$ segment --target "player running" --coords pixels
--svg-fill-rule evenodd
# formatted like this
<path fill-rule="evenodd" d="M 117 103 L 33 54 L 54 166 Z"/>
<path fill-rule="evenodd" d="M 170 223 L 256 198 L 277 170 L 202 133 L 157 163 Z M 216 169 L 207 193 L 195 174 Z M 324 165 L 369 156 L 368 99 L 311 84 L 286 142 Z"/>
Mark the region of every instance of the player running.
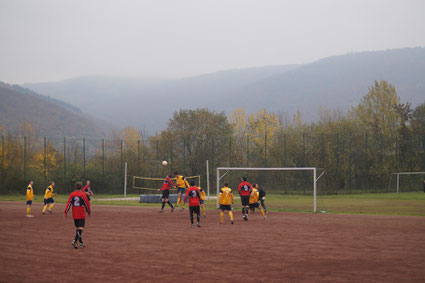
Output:
<path fill-rule="evenodd" d="M 33 192 L 33 181 L 31 180 L 28 185 L 26 191 L 26 197 L 27 203 L 26 201 L 27 207 L 27 217 L 34 217 L 31 213 L 31 207 L 33 198 L 35 198 L 35 196 Z"/>
<path fill-rule="evenodd" d="M 265 197 L 266 193 L 263 189 L 259 188 L 258 184 L 253 185 L 258 189 L 259 195 L 259 200 L 261 204 L 261 207 L 265 210 L 263 211 L 267 214 L 268 213 L 267 210 L 265 203 Z"/>
<path fill-rule="evenodd" d="M 87 180 L 86 183 L 86 184 L 83 189 L 82 191 L 87 195 L 87 196 L 88 201 L 92 200 L 90 199 L 90 195 L 94 195 L 93 191 L 91 190 L 90 181 L 91 180 Z"/>
<path fill-rule="evenodd" d="M 191 223 L 192 227 L 194 226 L 193 221 L 193 214 L 196 213 L 197 215 L 197 226 L 200 227 L 200 192 L 199 188 L 195 186 L 195 182 L 191 181 L 190 185 L 192 185 L 187 189 L 186 194 L 184 200 L 184 205 L 189 197 L 189 208 Z"/>
<path fill-rule="evenodd" d="M 158 212 L 161 213 L 164 211 L 165 203 L 167 203 L 171 208 L 171 212 L 175 211 L 174 210 L 174 208 L 172 204 L 169 200 L 170 187 L 172 184 L 173 188 L 177 188 L 176 187 L 172 181 L 171 179 L 171 175 L 167 175 L 164 181 L 163 180 L 163 185 L 161 189 L 157 190 L 160 191 L 162 191 L 162 206 L 160 211 Z"/>
<path fill-rule="evenodd" d="M 267 218 L 265 214 L 263 209 L 260 207 L 259 200 L 259 192 L 257 188 L 256 189 L 256 184 L 254 184 L 252 190 L 252 192 L 249 199 L 249 208 L 252 213 L 255 211 L 255 208 L 258 208 L 262 214 L 265 220 Z"/>
<path fill-rule="evenodd" d="M 181 210 L 179 211 L 183 211 L 184 210 L 184 206 L 183 197 L 182 197 L 184 193 L 186 188 L 190 186 L 189 185 L 187 181 L 183 175 L 178 175 L 180 174 L 176 171 L 175 170 L 174 175 L 176 179 L 176 183 L 178 191 L 178 197 L 177 202 L 175 207 L 179 207 L 177 206 L 181 205 Z"/>
<path fill-rule="evenodd" d="M 205 191 L 200 187 L 198 187 L 200 191 L 200 204 L 201 212 L 203 217 L 206 218 L 206 211 L 205 207 L 206 195 Z"/>
<path fill-rule="evenodd" d="M 75 185 L 75 191 L 70 194 L 68 199 L 64 213 L 66 217 L 69 210 L 72 205 L 72 213 L 76 229 L 76 233 L 75 238 L 71 243 L 75 249 L 78 249 L 78 242 L 80 242 L 79 247 L 84 248 L 86 247 L 83 242 L 82 237 L 82 233 L 85 226 L 85 214 L 86 210 L 89 215 L 91 214 L 90 205 L 86 194 L 82 190 L 82 183 L 78 181 Z"/>
<path fill-rule="evenodd" d="M 232 193 L 232 190 L 228 187 L 228 183 L 224 183 L 224 187 L 220 190 L 219 198 L 220 210 L 221 210 L 220 215 L 220 224 L 222 224 L 224 220 L 224 212 L 225 210 L 229 211 L 229 215 L 231 222 L 231 224 L 234 224 L 233 217 L 232 207 L 231 206 L 234 202 L 234 197 Z"/>
<path fill-rule="evenodd" d="M 44 206 L 42 212 L 42 214 L 46 214 L 46 208 L 49 213 L 52 213 L 52 209 L 54 205 L 54 201 L 53 196 L 55 196 L 54 192 L 53 194 L 53 189 L 55 185 L 55 183 L 54 182 L 50 182 L 50 184 L 46 190 L 45 192 L 44 199 Z"/>
<path fill-rule="evenodd" d="M 249 201 L 250 195 L 252 191 L 252 185 L 248 182 L 246 177 L 242 177 L 241 182 L 238 187 L 238 191 L 241 198 L 242 206 L 242 215 L 244 220 L 247 221 L 248 219 L 248 213 Z"/>

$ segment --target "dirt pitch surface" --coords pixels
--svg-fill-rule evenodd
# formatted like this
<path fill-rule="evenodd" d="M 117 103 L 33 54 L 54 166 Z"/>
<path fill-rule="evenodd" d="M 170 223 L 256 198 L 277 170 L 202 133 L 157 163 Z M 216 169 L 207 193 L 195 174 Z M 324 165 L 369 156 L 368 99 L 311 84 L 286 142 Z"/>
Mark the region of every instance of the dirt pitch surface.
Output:
<path fill-rule="evenodd" d="M 259 213 L 251 214 L 248 222 L 242 221 L 240 212 L 236 211 L 236 224 L 231 225 L 226 212 L 224 225 L 218 223 L 219 211 L 207 211 L 209 217 L 201 219 L 202 228 L 190 228 L 188 211 L 170 213 L 169 207 L 162 215 L 155 208 L 114 206 L 93 206 L 93 214 L 86 222 L 83 238 L 88 248 L 75 250 L 70 243 L 75 234 L 72 217 L 63 218 L 64 204 L 56 204 L 53 214 L 41 215 L 41 203 L 33 204 L 34 219 L 25 217 L 26 203 L 10 202 L 0 202 L 0 282 L 44 282 L 99 281 L 121 281 L 194 282 L 198 281 L 267 282 L 278 282 L 346 281 L 417 282 L 425 280 L 425 217 L 312 214 L 285 213 L 271 212 L 265 221 Z"/>

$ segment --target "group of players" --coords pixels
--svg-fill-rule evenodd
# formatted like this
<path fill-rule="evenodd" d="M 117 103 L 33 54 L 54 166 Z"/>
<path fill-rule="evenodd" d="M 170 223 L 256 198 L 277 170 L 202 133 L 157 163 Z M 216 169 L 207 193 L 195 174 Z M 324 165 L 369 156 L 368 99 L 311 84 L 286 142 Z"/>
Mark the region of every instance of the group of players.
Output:
<path fill-rule="evenodd" d="M 189 210 L 191 225 L 194 226 L 194 214 L 196 214 L 196 225 L 200 228 L 201 210 L 203 216 L 206 217 L 205 210 L 205 202 L 206 196 L 203 190 L 195 185 L 195 181 L 188 183 L 184 176 L 175 171 L 174 174 L 176 185 L 172 182 L 171 175 L 167 175 L 163 182 L 163 186 L 158 190 L 162 192 L 162 205 L 159 212 L 163 213 L 166 202 L 171 208 L 172 213 L 175 208 L 180 206 L 182 212 L 187 201 L 189 204 Z M 90 200 L 90 195 L 94 195 L 88 179 L 84 188 L 81 182 L 75 183 L 75 191 L 70 194 L 64 212 L 65 218 L 72 206 L 72 213 L 76 230 L 75 238 L 71 243 L 75 249 L 86 247 L 82 239 L 82 233 L 85 226 L 85 222 L 86 212 L 91 215 Z M 265 192 L 261 189 L 259 189 L 257 184 L 252 185 L 248 182 L 246 177 L 242 177 L 241 182 L 238 187 L 238 192 L 241 198 L 243 220 L 248 221 L 248 214 L 258 208 L 266 220 L 267 217 L 267 210 L 264 203 L 265 197 Z M 234 219 L 232 209 L 234 202 L 234 197 L 232 191 L 227 182 L 224 186 L 220 191 L 218 198 L 220 206 L 220 224 L 224 223 L 224 212 L 228 211 L 231 222 L 234 225 Z M 42 210 L 42 214 L 51 213 L 54 205 L 54 182 L 50 182 L 49 186 L 46 188 L 44 196 L 44 206 Z M 34 217 L 31 213 L 31 208 L 32 202 L 35 197 L 33 189 L 34 182 L 30 181 L 27 187 L 26 195 L 27 197 L 27 217 Z M 176 207 L 169 200 L 170 188 L 172 187 L 178 190 L 178 197 Z"/>
<path fill-rule="evenodd" d="M 183 211 L 185 203 L 189 200 L 189 210 L 191 225 L 194 226 L 194 214 L 197 214 L 197 226 L 201 228 L 200 221 L 200 213 L 202 208 L 202 213 L 206 218 L 205 211 L 205 193 L 201 188 L 196 186 L 194 181 L 191 181 L 189 185 L 185 178 L 177 172 L 174 172 L 176 182 L 176 186 L 171 179 L 171 175 L 167 175 L 163 181 L 163 185 L 159 190 L 162 194 L 162 205 L 159 212 L 163 213 L 166 202 L 171 208 L 171 212 L 173 212 L 175 208 L 169 199 L 169 197 L 171 186 L 178 190 L 178 197 L 176 207 L 181 206 L 181 211 Z M 264 190 L 258 188 L 258 184 L 251 184 L 248 182 L 246 177 L 242 177 L 241 182 L 238 187 L 238 192 L 241 198 L 243 220 L 248 221 L 248 214 L 258 208 L 266 220 L 267 217 L 267 210 L 264 202 L 265 200 L 265 194 Z M 218 202 L 220 206 L 220 224 L 224 222 L 224 212 L 228 211 L 231 222 L 231 224 L 234 224 L 234 219 L 232 210 L 232 206 L 234 203 L 234 197 L 231 189 L 229 188 L 228 183 L 224 183 L 224 187 L 220 191 Z M 185 190 L 186 190 L 184 200 L 182 196 Z"/>

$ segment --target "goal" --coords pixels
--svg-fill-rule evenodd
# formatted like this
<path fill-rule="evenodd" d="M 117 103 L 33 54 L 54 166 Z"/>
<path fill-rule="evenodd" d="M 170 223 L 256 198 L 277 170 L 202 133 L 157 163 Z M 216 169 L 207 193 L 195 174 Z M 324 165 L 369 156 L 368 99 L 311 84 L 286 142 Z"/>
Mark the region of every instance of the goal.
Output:
<path fill-rule="evenodd" d="M 218 197 L 221 183 L 220 182 L 224 176 L 228 173 L 232 171 L 276 171 L 274 172 L 290 171 L 311 172 L 313 181 L 310 188 L 312 192 L 313 196 L 313 212 L 316 213 L 317 211 L 317 182 L 322 176 L 325 172 L 324 171 L 317 177 L 318 172 L 318 168 L 314 167 L 276 167 L 264 168 L 232 167 L 217 167 L 217 179 L 216 183 L 217 187 L 217 209 L 219 206 L 218 201 Z"/>
<path fill-rule="evenodd" d="M 142 190 L 146 193 L 157 193 L 158 189 L 162 187 L 162 183 L 164 180 L 164 178 L 142 177 L 144 176 L 133 176 L 133 188 Z M 199 187 L 201 182 L 201 178 L 198 174 L 198 176 L 189 176 L 184 178 L 190 183 L 190 181 L 194 180 Z M 176 178 L 171 178 L 172 181 L 175 182 Z M 172 189 L 170 190 L 174 190 L 176 189 Z"/>
<path fill-rule="evenodd" d="M 413 191 L 418 191 L 423 190 L 423 183 L 425 176 L 425 172 L 398 172 L 396 173 L 392 173 L 391 176 L 389 184 L 389 189 L 390 191 L 394 188 L 393 187 L 394 182 L 396 187 L 396 192 L 398 193 L 402 191 L 404 192 Z M 393 181 L 393 177 L 395 177 L 395 182 Z"/>

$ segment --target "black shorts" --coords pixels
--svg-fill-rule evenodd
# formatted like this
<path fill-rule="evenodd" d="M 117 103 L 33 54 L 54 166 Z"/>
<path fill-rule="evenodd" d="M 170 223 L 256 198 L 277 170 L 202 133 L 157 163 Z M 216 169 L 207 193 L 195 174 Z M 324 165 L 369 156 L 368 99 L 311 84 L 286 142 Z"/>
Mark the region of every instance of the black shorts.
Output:
<path fill-rule="evenodd" d="M 204 204 L 205 201 L 200 199 L 200 203 L 201 205 Z"/>
<path fill-rule="evenodd" d="M 50 203 L 54 203 L 54 199 L 51 197 L 47 199 L 44 199 L 44 204 L 46 205 Z"/>
<path fill-rule="evenodd" d="M 189 209 L 190 214 L 191 214 L 195 213 L 200 214 L 200 206 L 190 206 Z"/>
<path fill-rule="evenodd" d="M 242 205 L 246 206 L 244 205 L 249 205 L 249 200 L 250 196 L 248 195 L 246 196 L 241 196 L 241 199 Z"/>
<path fill-rule="evenodd" d="M 225 210 L 231 211 L 232 209 L 231 205 L 224 205 L 220 204 L 220 209 L 224 211 Z"/>
<path fill-rule="evenodd" d="M 185 190 L 186 189 L 182 187 L 178 187 L 177 189 L 179 194 L 180 193 L 184 194 Z"/>
<path fill-rule="evenodd" d="M 170 190 L 163 190 L 162 193 L 162 199 L 168 199 L 169 198 Z"/>
<path fill-rule="evenodd" d="M 75 228 L 76 227 L 85 227 L 85 219 L 74 219 Z"/>
<path fill-rule="evenodd" d="M 27 200 L 26 204 L 28 205 L 32 205 L 32 200 Z"/>
<path fill-rule="evenodd" d="M 255 208 L 259 208 L 259 203 L 258 202 L 256 203 L 249 204 L 249 208 L 252 208 L 250 209 Z"/>

